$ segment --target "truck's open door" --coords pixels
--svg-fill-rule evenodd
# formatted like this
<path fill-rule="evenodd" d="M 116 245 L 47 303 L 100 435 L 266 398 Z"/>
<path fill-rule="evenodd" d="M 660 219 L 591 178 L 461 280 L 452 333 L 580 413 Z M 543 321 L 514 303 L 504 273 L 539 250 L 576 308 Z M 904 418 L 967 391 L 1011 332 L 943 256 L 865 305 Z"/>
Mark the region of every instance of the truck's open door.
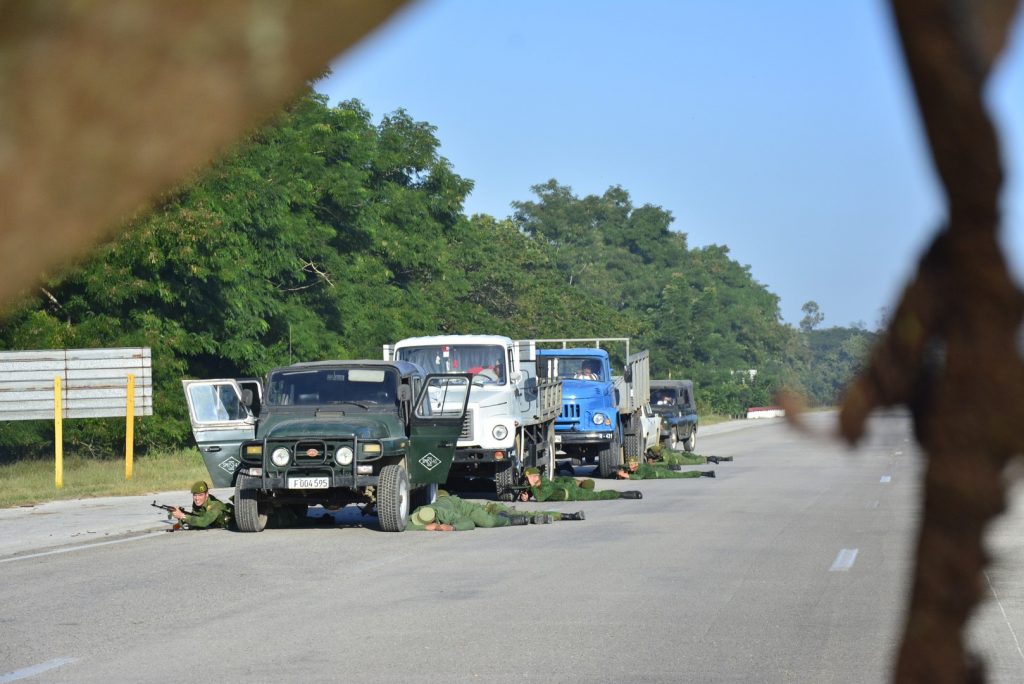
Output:
<path fill-rule="evenodd" d="M 454 457 L 456 445 L 464 423 L 471 386 L 472 374 L 430 374 L 425 380 L 410 421 L 410 444 L 409 475 L 412 484 L 443 484 L 447 479 Z"/>
<path fill-rule="evenodd" d="M 225 487 L 234 485 L 234 478 L 240 464 L 239 449 L 241 442 L 255 438 L 255 419 L 243 400 L 243 393 L 238 381 L 231 379 L 184 380 L 183 384 L 194 438 L 203 458 L 214 487 Z"/>

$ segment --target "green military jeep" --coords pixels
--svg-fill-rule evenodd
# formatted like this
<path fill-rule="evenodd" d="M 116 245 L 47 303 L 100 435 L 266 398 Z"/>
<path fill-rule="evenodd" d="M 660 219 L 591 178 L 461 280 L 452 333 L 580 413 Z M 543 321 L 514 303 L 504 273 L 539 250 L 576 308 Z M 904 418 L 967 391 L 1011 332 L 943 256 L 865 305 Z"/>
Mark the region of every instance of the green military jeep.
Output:
<path fill-rule="evenodd" d="M 194 436 L 215 487 L 235 486 L 235 524 L 244 532 L 262 531 L 273 508 L 289 508 L 304 516 L 308 506 L 320 505 L 333 510 L 355 502 L 375 508 L 383 531 L 404 531 L 411 506 L 434 502 L 438 485 L 446 481 L 465 414 L 472 375 L 428 375 L 415 363 L 366 360 L 300 363 L 270 371 L 264 383 L 253 379 L 183 380 Z"/>

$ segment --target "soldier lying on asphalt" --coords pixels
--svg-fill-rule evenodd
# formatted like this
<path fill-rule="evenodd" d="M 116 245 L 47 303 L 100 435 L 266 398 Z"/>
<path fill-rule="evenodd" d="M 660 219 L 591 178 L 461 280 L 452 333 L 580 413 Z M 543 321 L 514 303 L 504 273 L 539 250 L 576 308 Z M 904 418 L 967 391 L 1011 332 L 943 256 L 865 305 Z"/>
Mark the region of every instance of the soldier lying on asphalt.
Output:
<path fill-rule="evenodd" d="M 204 481 L 197 481 L 192 486 L 193 505 L 191 513 L 185 513 L 182 509 L 178 508 L 170 512 L 170 516 L 183 523 L 191 529 L 203 529 L 213 527 L 227 528 L 231 525 L 233 514 L 233 508 L 231 504 L 220 501 L 210 494 L 208 484 Z"/>
<path fill-rule="evenodd" d="M 406 529 L 411 530 L 438 531 L 467 531 L 480 527 L 484 528 L 503 527 L 513 525 L 546 524 L 556 519 L 584 520 L 582 513 L 570 514 L 561 514 L 556 512 L 524 513 L 498 503 L 478 504 L 447 493 L 441 490 L 435 503 L 418 507 L 412 514 Z"/>
<path fill-rule="evenodd" d="M 732 461 L 734 457 L 705 456 L 677 451 L 661 444 L 658 444 L 648 450 L 648 463 L 655 465 L 663 464 L 668 465 L 700 465 L 706 463 L 720 464 L 721 462 Z"/>
<path fill-rule="evenodd" d="M 659 467 L 648 464 L 640 464 L 636 458 L 631 457 L 627 461 L 626 466 L 615 472 L 614 476 L 619 479 L 641 480 L 648 479 L 666 479 L 706 477 L 715 478 L 715 470 L 703 471 L 696 470 L 682 471 L 674 471 L 669 468 Z"/>
<path fill-rule="evenodd" d="M 521 500 L 526 501 L 531 499 L 539 502 L 552 501 L 579 501 L 606 500 L 622 498 L 627 499 L 642 499 L 642 492 L 636 491 L 594 490 L 592 480 L 582 482 L 566 477 L 559 477 L 552 480 L 542 479 L 538 468 L 531 467 L 524 470 L 526 486 L 520 495 Z"/>

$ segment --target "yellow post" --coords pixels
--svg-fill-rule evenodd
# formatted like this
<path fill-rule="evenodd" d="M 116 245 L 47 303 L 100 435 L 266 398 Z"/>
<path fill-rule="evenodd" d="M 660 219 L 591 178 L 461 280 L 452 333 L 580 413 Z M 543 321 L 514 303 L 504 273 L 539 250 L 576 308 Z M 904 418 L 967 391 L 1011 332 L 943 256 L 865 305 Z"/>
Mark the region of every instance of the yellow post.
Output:
<path fill-rule="evenodd" d="M 125 472 L 125 480 L 131 480 L 133 472 L 133 452 L 134 430 L 134 408 L 135 376 L 130 373 L 127 378 L 126 431 Z"/>
<path fill-rule="evenodd" d="M 63 487 L 63 463 L 62 440 L 62 413 L 61 390 L 61 380 L 60 376 L 55 376 L 54 380 L 55 446 L 55 485 L 58 490 Z"/>

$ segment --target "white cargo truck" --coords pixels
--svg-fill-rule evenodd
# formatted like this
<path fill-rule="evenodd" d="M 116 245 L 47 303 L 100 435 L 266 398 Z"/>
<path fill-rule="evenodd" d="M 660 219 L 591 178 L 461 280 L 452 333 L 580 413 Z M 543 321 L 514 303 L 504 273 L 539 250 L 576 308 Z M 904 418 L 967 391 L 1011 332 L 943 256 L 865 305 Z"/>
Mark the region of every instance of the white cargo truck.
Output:
<path fill-rule="evenodd" d="M 511 488 L 519 482 L 524 467 L 538 466 L 549 476 L 553 476 L 555 468 L 555 420 L 561 409 L 562 381 L 542 364 L 538 367 L 535 344 L 532 340 L 514 341 L 507 337 L 494 335 L 440 335 L 403 339 L 395 344 L 384 346 L 384 360 L 407 361 L 419 365 L 428 373 L 472 373 L 473 381 L 466 414 L 449 477 L 484 477 L 493 478 L 499 499 L 511 500 L 515 493 Z"/>

